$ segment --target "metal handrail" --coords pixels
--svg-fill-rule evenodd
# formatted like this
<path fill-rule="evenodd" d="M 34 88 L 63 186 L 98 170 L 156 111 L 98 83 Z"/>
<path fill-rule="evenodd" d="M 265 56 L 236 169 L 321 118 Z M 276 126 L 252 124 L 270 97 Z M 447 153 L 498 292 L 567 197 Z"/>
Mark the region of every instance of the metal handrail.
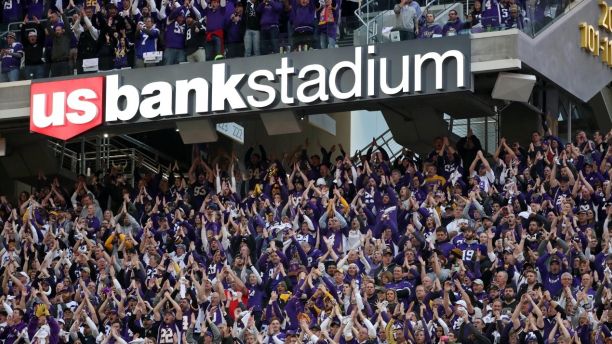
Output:
<path fill-rule="evenodd" d="M 108 169 L 112 165 L 119 164 L 121 165 L 126 164 L 129 171 L 124 171 L 128 180 L 134 185 L 133 176 L 137 163 L 146 170 L 152 173 L 157 173 L 159 164 L 157 159 L 152 158 L 145 153 L 134 148 L 122 147 L 118 147 L 107 138 L 105 138 L 99 148 L 96 142 L 89 140 L 85 140 L 81 142 L 89 146 L 95 147 L 96 151 L 91 150 L 83 153 L 77 152 L 66 147 L 64 143 L 53 140 L 48 140 L 48 146 L 55 156 L 61 156 L 60 160 L 61 168 L 65 168 L 75 174 L 84 173 L 92 163 L 103 163 L 103 168 Z M 161 175 L 165 178 L 169 177 L 166 172 Z"/>
<path fill-rule="evenodd" d="M 391 129 L 387 129 L 387 130 L 374 139 L 374 140 L 364 147 L 356 152 L 355 161 L 359 167 L 361 163 L 359 157 L 362 152 L 366 152 L 372 147 L 376 146 L 385 148 L 388 154 L 391 161 L 400 156 L 403 150 L 402 146 L 398 144 L 399 150 L 394 150 L 390 144 L 393 139 L 393 135 Z"/>

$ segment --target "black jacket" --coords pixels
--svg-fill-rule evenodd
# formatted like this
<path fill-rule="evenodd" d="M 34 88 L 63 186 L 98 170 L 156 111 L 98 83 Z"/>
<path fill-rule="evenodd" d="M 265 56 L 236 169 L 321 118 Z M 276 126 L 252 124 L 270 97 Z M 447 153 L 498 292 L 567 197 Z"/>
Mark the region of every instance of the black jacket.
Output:
<path fill-rule="evenodd" d="M 35 65 L 39 65 L 44 64 L 43 58 L 44 54 L 43 50 L 45 42 L 45 31 L 43 26 L 39 23 L 29 22 L 21 25 L 21 41 L 24 49 L 25 57 L 24 62 L 26 66 Z M 32 44 L 29 42 L 28 35 L 31 32 L 37 32 L 37 40 L 35 44 Z"/>

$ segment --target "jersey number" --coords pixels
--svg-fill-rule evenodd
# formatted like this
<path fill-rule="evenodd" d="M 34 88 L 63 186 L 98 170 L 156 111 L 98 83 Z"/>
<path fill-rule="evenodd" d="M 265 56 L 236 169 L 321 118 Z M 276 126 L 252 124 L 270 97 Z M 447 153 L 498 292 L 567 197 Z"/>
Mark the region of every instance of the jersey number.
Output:
<path fill-rule="evenodd" d="M 173 344 L 174 342 L 174 333 L 172 329 L 168 328 L 162 328 L 160 331 L 160 337 L 159 344 Z"/>

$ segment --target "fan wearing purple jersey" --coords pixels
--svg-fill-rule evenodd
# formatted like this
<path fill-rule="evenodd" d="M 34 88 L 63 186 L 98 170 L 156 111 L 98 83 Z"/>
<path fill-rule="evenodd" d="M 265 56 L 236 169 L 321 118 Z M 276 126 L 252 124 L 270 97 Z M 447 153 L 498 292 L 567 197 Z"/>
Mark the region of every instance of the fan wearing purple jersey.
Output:
<path fill-rule="evenodd" d="M 154 320 L 159 323 L 159 326 L 157 340 L 157 344 L 171 344 L 182 343 L 182 326 L 183 313 L 180 306 L 172 297 L 169 291 L 165 291 L 163 297 L 154 308 Z M 163 319 L 161 309 L 168 302 L 173 306 L 163 311 Z"/>
<path fill-rule="evenodd" d="M 23 310 L 19 309 L 14 309 L 13 314 L 9 316 L 8 324 L 0 333 L 0 339 L 6 344 L 13 344 L 18 341 L 19 341 L 20 337 L 26 335 L 22 332 L 27 329 L 27 324 L 23 321 L 24 315 Z"/>
<path fill-rule="evenodd" d="M 225 49 L 224 44 L 224 30 L 226 18 L 226 13 L 229 11 L 233 11 L 233 8 L 228 8 L 226 0 L 211 0 L 209 5 L 206 1 L 202 1 L 202 5 L 204 8 L 203 12 L 205 19 L 207 32 L 206 37 L 206 52 L 208 60 L 223 58 Z"/>
<path fill-rule="evenodd" d="M 136 36 L 136 60 L 135 64 L 136 68 L 142 67 L 146 66 L 144 62 L 144 54 L 157 51 L 157 42 L 159 35 L 159 30 L 155 26 L 151 17 L 146 17 L 143 22 L 139 22 L 137 27 Z"/>
<path fill-rule="evenodd" d="M 4 23 L 8 23 L 21 21 L 24 18 L 22 13 L 23 9 L 22 5 L 21 0 L 3 0 L 2 3 L 3 4 L 2 21 Z"/>
<path fill-rule="evenodd" d="M 449 13 L 449 18 L 446 24 L 443 26 L 442 33 L 443 36 L 453 36 L 457 35 L 462 28 L 463 26 L 461 19 L 459 19 L 457 11 L 453 10 L 452 9 Z"/>
<path fill-rule="evenodd" d="M 16 41 L 15 33 L 9 31 L 7 35 L 7 48 L 1 50 L 0 53 L 1 67 L 0 82 L 15 81 L 19 80 L 19 74 L 21 62 L 23 55 L 23 48 L 22 44 Z"/>
<path fill-rule="evenodd" d="M 26 17 L 32 20 L 36 20 L 38 18 L 42 18 L 44 14 L 44 7 L 43 5 L 44 1 L 38 0 L 30 0 L 26 1 Z"/>
<path fill-rule="evenodd" d="M 501 13 L 500 6 L 497 0 L 484 0 L 483 5 L 482 18 L 481 22 L 483 27 L 489 30 L 499 28 L 502 22 L 501 17 Z"/>
<path fill-rule="evenodd" d="M 171 65 L 178 64 L 186 60 L 184 51 L 185 37 L 185 20 L 186 8 L 182 6 L 177 2 L 169 4 L 165 0 L 159 13 L 160 19 L 164 19 L 166 12 L 168 6 L 171 11 L 170 15 L 166 18 L 165 42 L 164 59 L 164 65 Z"/>
<path fill-rule="evenodd" d="M 504 25 L 506 29 L 510 29 L 515 28 L 521 30 L 524 28 L 523 19 L 518 6 L 515 4 L 511 4 L 509 10 L 509 16 L 505 19 L 504 24 Z"/>
<path fill-rule="evenodd" d="M 319 3 L 314 0 L 292 0 L 290 3 L 290 19 L 293 25 L 293 41 L 294 45 L 293 49 L 297 51 L 306 50 L 310 47 L 312 47 L 313 34 L 314 30 L 315 4 Z"/>
<path fill-rule="evenodd" d="M 418 38 L 422 39 L 426 38 L 441 37 L 442 35 L 442 29 L 439 24 L 435 23 L 434 18 L 435 20 L 433 13 L 426 13 L 426 23 L 420 28 Z"/>
<path fill-rule="evenodd" d="M 264 0 L 257 6 L 257 11 L 260 15 L 262 54 L 273 54 L 279 52 L 279 25 L 280 15 L 284 5 L 279 0 Z"/>
<path fill-rule="evenodd" d="M 474 269 L 476 263 L 479 263 L 478 258 L 479 260 L 480 255 L 487 255 L 487 250 L 486 246 L 479 243 L 476 237 L 474 228 L 468 227 L 463 230 L 463 239 L 456 242 L 455 247 L 462 251 L 462 259 L 466 267 L 470 270 Z M 477 265 L 475 270 L 479 270 Z"/>

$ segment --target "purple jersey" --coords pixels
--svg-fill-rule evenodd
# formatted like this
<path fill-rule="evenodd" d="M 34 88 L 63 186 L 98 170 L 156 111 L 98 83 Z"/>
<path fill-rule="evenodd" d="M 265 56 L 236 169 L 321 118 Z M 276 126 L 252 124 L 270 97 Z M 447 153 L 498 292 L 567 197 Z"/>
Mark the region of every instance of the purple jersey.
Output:
<path fill-rule="evenodd" d="M 13 42 L 10 46 L 3 50 L 3 53 L 1 57 L 2 65 L 2 69 L 1 67 L 2 72 L 7 72 L 15 69 L 19 69 L 21 64 L 21 57 L 17 57 L 13 54 L 19 53 L 23 57 L 23 48 L 22 44 L 18 42 Z"/>
<path fill-rule="evenodd" d="M 160 322 L 157 340 L 157 344 L 175 344 L 174 338 L 176 335 L 178 339 L 178 343 L 181 343 L 181 333 L 180 326 L 176 324 L 180 322 L 169 324 L 164 323 L 166 322 Z"/>
<path fill-rule="evenodd" d="M 43 16 L 44 9 L 42 0 L 29 0 L 26 5 L 27 9 L 27 14 L 30 19 L 34 17 L 38 18 L 42 18 Z"/>
<path fill-rule="evenodd" d="M 439 24 L 434 23 L 430 24 L 427 24 L 420 28 L 419 35 L 418 37 L 422 39 L 427 38 L 431 38 L 435 36 L 433 35 L 440 36 L 442 35 L 442 29 Z"/>
<path fill-rule="evenodd" d="M 463 27 L 463 22 L 459 19 L 454 20 L 456 21 L 448 21 L 444 26 L 442 30 L 443 37 L 444 36 L 454 36 L 456 35 L 461 31 Z"/>
<path fill-rule="evenodd" d="M 3 0 L 3 15 L 2 19 L 4 23 L 17 22 L 23 20 L 22 13 L 22 6 L 20 0 Z"/>
<path fill-rule="evenodd" d="M 127 43 L 125 39 L 123 41 L 119 41 L 116 46 L 115 51 L 114 67 L 117 69 L 128 67 L 127 52 L 128 54 L 128 41 Z"/>
<path fill-rule="evenodd" d="M 499 27 L 501 23 L 501 17 L 500 6 L 497 0 L 485 0 L 482 5 L 483 9 L 482 16 L 482 20 L 481 20 L 483 27 Z"/>
<path fill-rule="evenodd" d="M 185 26 L 177 23 L 176 21 L 172 21 L 166 28 L 165 36 L 166 48 L 183 49 L 184 47 L 184 37 L 185 39 L 184 32 Z"/>
<path fill-rule="evenodd" d="M 4 342 L 7 344 L 12 344 L 16 341 L 20 334 L 24 329 L 26 329 L 27 326 L 23 321 L 19 323 L 8 327 L 8 328 L 4 330 L 5 333 L 8 332 Z"/>
<path fill-rule="evenodd" d="M 136 46 L 136 55 L 139 59 L 143 59 L 143 54 L 149 52 L 153 52 L 157 50 L 157 42 L 159 35 L 159 31 L 157 28 L 153 28 L 150 30 L 143 30 L 138 32 L 137 35 L 138 38 Z"/>
<path fill-rule="evenodd" d="M 469 243 L 465 241 L 461 240 L 462 241 L 457 242 L 456 247 L 461 250 L 463 255 L 462 259 L 466 265 L 472 268 L 477 255 L 477 251 L 480 250 L 482 256 L 487 254 L 487 250 L 485 245 L 483 245 L 476 241 L 473 241 Z"/>
<path fill-rule="evenodd" d="M 255 311 L 261 311 L 263 307 L 263 301 L 265 296 L 265 292 L 263 288 L 259 285 L 255 284 L 250 284 L 250 283 L 246 285 L 248 292 L 248 308 L 252 308 Z"/>

